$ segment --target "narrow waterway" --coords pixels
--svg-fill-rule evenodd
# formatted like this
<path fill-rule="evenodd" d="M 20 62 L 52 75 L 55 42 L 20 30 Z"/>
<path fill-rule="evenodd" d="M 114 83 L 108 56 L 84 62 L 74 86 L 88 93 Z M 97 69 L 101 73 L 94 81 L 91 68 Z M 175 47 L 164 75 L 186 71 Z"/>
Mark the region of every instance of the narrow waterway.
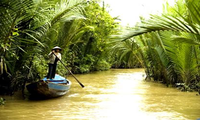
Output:
<path fill-rule="evenodd" d="M 6 97 L 7 101 L 5 106 L 0 106 L 0 120 L 197 120 L 200 116 L 200 96 L 196 96 L 197 92 L 181 92 L 173 88 L 168 88 L 160 83 L 147 82 L 143 80 L 145 78 L 143 69 L 113 69 L 113 70 L 91 73 L 92 74 L 76 75 L 76 77 L 87 87 L 81 88 L 77 82 L 71 77 L 67 78 L 72 81 L 73 85 L 68 94 L 62 97 L 48 100 L 32 101 L 19 99 L 15 97 Z"/>

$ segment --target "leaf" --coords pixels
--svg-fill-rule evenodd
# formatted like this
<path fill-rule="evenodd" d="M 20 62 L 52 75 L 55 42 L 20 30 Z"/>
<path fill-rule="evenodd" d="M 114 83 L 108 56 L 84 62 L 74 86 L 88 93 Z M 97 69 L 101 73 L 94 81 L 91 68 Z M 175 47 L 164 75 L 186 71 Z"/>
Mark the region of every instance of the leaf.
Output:
<path fill-rule="evenodd" d="M 13 37 L 14 36 L 17 35 L 18 37 L 19 33 L 17 32 L 12 32 Z"/>
<path fill-rule="evenodd" d="M 3 70 L 4 68 L 3 63 L 4 65 L 2 55 L 1 57 L 0 66 L 1 74 L 3 74 Z"/>
<path fill-rule="evenodd" d="M 26 32 L 27 35 L 32 38 L 36 41 L 43 47 L 45 47 L 44 44 L 43 44 L 36 38 L 32 35 Z"/>
<path fill-rule="evenodd" d="M 174 36 L 172 37 L 173 41 L 175 41 L 181 43 L 185 43 L 193 45 L 200 45 L 200 43 L 195 41 L 194 40 L 194 39 L 187 38 L 180 36 Z"/>

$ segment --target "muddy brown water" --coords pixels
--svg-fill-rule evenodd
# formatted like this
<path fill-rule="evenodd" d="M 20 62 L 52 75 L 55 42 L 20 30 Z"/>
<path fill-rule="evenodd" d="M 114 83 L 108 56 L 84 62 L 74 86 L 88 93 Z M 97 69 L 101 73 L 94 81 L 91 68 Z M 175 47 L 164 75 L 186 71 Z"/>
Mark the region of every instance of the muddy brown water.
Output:
<path fill-rule="evenodd" d="M 90 73 L 92 74 L 76 75 L 76 76 L 85 86 L 85 88 L 81 88 L 77 82 L 71 77 L 67 77 L 73 82 L 71 89 L 65 96 L 58 98 L 46 100 L 36 100 L 38 101 L 20 99 L 14 96 L 12 97 L 2 96 L 6 98 L 6 103 L 4 106 L 0 106 L 0 120 L 197 120 L 200 116 L 200 96 L 196 96 L 197 92 L 181 92 L 174 88 L 167 88 L 166 86 L 159 83 L 149 82 L 144 81 L 145 75 L 143 69 L 112 69 L 108 71 Z"/>

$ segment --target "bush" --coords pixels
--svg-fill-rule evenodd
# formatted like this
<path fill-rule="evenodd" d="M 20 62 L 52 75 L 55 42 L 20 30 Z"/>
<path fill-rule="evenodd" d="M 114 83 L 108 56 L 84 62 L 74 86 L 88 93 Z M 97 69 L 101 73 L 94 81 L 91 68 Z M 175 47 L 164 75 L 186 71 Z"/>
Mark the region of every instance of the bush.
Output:
<path fill-rule="evenodd" d="M 95 68 L 97 71 L 102 71 L 107 70 L 111 68 L 111 65 L 107 62 L 104 60 L 99 60 L 96 65 Z"/>
<path fill-rule="evenodd" d="M 42 79 L 47 73 L 48 67 L 47 59 L 46 61 L 45 58 L 42 56 L 38 56 L 40 57 L 36 56 L 35 55 L 34 60 L 33 62 L 37 73 L 39 73 L 39 75 Z"/>
<path fill-rule="evenodd" d="M 90 72 L 90 66 L 88 65 L 80 65 L 79 70 L 80 68 L 80 73 L 86 73 Z"/>

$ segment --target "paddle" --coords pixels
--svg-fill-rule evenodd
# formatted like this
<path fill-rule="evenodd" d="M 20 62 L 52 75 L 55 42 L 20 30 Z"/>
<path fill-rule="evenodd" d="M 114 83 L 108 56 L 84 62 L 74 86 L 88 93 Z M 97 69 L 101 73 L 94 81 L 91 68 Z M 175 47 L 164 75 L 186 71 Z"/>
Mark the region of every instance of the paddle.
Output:
<path fill-rule="evenodd" d="M 54 52 L 52 52 L 58 59 L 62 64 L 70 73 L 81 86 L 83 89 L 84 87 L 84 86 L 74 75 L 64 64 L 57 56 L 57 54 L 56 56 Z"/>

